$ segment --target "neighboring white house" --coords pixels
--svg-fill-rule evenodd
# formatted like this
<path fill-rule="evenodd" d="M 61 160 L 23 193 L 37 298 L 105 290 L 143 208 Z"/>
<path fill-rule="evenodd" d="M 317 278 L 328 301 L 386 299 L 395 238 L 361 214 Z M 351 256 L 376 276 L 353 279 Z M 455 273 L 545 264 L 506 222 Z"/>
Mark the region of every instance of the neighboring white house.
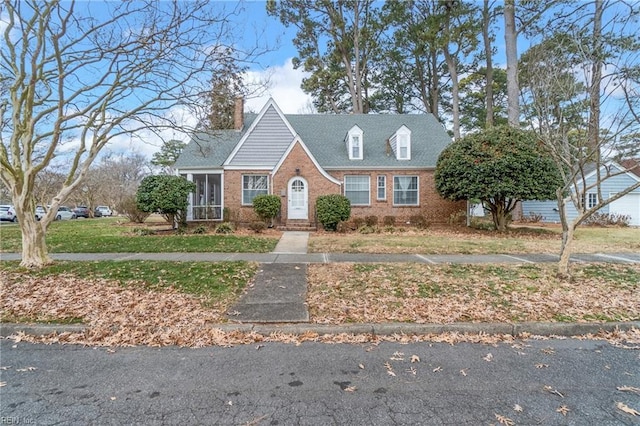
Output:
<path fill-rule="evenodd" d="M 625 215 L 630 217 L 629 225 L 634 226 L 640 226 L 640 187 L 604 207 L 598 212 L 605 214 Z M 632 170 L 606 179 L 601 183 L 602 196 L 607 199 L 629 187 L 640 182 L 640 166 Z M 533 214 L 542 216 L 542 222 L 560 223 L 560 219 L 556 200 L 548 201 L 522 201 L 522 208 L 523 217 Z M 590 208 L 599 203 L 597 189 L 593 187 L 585 196 L 586 207 Z M 607 167 L 613 173 L 619 173 L 632 166 L 625 167 L 612 162 L 601 167 L 601 174 L 605 175 Z M 577 216 L 577 212 L 572 202 L 567 199 L 567 214 L 570 221 Z M 593 184 L 597 178 L 595 169 L 584 178 L 588 186 Z"/>

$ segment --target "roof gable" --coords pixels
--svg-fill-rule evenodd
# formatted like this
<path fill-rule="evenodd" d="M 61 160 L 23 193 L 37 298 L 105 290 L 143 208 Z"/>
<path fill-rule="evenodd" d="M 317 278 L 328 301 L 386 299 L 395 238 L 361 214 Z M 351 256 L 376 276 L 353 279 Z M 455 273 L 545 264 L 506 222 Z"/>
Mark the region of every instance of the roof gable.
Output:
<path fill-rule="evenodd" d="M 290 124 L 272 99 L 270 99 L 249 128 L 225 162 L 226 166 L 244 166 L 273 168 L 278 162 L 294 138 L 296 133 Z"/>

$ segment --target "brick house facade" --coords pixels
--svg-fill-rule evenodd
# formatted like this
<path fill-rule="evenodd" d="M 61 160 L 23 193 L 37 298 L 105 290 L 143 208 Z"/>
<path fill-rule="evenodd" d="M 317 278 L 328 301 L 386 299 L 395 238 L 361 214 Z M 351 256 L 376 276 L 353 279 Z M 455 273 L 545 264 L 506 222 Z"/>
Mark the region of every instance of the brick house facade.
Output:
<path fill-rule="evenodd" d="M 225 212 L 235 220 L 246 223 L 257 220 L 250 200 L 257 194 L 274 194 L 281 197 L 282 205 L 278 221 L 282 226 L 315 225 L 315 203 L 318 195 L 343 194 L 351 200 L 351 217 L 378 216 L 380 223 L 384 216 L 394 216 L 398 224 L 408 222 L 411 217 L 420 215 L 433 223 L 445 223 L 451 215 L 465 210 L 465 203 L 446 201 L 439 196 L 434 186 L 434 174 L 437 157 L 451 140 L 432 115 L 319 115 L 284 115 L 273 100 L 269 100 L 258 115 L 244 114 L 241 101 L 236 109 L 235 129 L 195 135 L 175 164 L 177 173 L 196 183 L 197 189 L 190 197 L 188 221 L 222 221 Z"/>

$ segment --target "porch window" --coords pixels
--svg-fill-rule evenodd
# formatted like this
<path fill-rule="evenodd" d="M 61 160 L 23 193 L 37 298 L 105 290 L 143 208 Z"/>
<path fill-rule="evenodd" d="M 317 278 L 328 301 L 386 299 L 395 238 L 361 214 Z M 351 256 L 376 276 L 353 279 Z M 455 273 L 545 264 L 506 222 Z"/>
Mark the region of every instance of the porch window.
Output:
<path fill-rule="evenodd" d="M 386 200 L 386 176 L 384 175 L 378 175 L 377 178 L 377 199 L 380 200 Z"/>
<path fill-rule="evenodd" d="M 222 220 L 222 187 L 221 183 L 222 177 L 220 174 L 193 174 L 193 181 L 196 186 L 196 190 L 193 194 L 191 206 L 191 220 Z"/>
<path fill-rule="evenodd" d="M 350 201 L 352 205 L 370 205 L 370 177 L 365 175 L 360 175 L 358 176 L 345 176 L 345 195 Z"/>
<path fill-rule="evenodd" d="M 268 195 L 268 175 L 242 175 L 242 205 L 252 205 L 254 198 L 258 195 Z"/>
<path fill-rule="evenodd" d="M 394 176 L 394 205 L 407 206 L 415 206 L 419 205 L 418 180 L 418 176 Z"/>

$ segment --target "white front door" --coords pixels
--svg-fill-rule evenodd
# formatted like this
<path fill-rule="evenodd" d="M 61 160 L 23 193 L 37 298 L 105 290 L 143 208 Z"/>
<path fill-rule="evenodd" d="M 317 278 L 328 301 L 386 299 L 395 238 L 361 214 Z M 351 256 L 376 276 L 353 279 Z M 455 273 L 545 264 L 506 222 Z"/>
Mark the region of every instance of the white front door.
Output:
<path fill-rule="evenodd" d="M 306 180 L 300 177 L 295 177 L 289 181 L 288 192 L 288 219 L 308 219 L 308 186 Z"/>

